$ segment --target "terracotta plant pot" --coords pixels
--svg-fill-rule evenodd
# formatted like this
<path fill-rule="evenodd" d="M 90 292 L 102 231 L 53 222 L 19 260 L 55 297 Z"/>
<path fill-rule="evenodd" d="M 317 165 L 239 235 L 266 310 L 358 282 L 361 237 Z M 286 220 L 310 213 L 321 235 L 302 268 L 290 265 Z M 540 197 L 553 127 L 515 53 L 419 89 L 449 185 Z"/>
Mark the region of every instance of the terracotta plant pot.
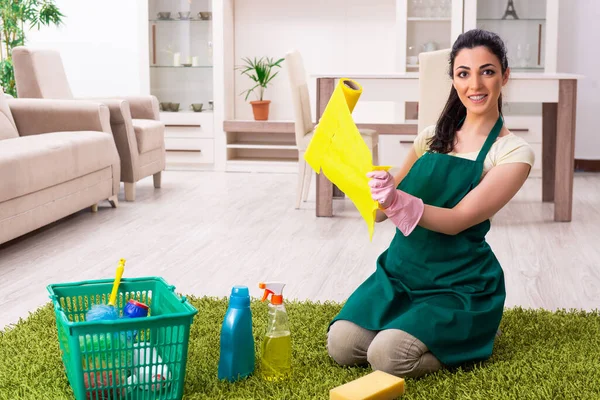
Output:
<path fill-rule="evenodd" d="M 260 101 L 252 101 L 250 102 L 252 106 L 254 116 L 255 120 L 268 120 L 270 100 L 264 100 Z"/>

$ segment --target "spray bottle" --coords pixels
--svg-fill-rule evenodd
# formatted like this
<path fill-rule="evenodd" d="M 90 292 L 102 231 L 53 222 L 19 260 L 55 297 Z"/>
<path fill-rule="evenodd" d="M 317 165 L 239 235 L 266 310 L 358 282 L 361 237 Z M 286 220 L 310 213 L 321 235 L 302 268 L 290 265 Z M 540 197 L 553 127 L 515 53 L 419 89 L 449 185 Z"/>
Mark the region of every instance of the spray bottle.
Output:
<path fill-rule="evenodd" d="M 231 382 L 245 378 L 252 374 L 255 368 L 254 338 L 252 331 L 252 316 L 250 306 L 250 298 L 248 286 L 234 286 L 231 291 L 229 306 L 222 325 L 220 339 L 220 358 L 218 368 L 218 380 L 226 379 Z"/>
<path fill-rule="evenodd" d="M 285 284 L 278 282 L 259 283 L 259 288 L 264 289 L 263 302 L 271 294 L 271 298 L 268 307 L 268 315 L 267 330 L 262 345 L 261 369 L 264 379 L 271 381 L 286 379 L 291 374 L 291 337 L 288 320 L 288 316 L 283 301 L 282 292 Z"/>

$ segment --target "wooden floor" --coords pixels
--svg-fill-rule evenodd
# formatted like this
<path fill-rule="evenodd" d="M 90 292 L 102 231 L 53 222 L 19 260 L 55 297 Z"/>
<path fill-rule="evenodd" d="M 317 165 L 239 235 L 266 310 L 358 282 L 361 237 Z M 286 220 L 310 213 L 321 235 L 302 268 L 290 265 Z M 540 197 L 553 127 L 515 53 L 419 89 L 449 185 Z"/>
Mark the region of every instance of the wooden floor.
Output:
<path fill-rule="evenodd" d="M 257 286 L 259 281 L 280 280 L 287 283 L 285 294 L 287 298 L 342 301 L 374 270 L 376 257 L 388 246 L 395 229 L 390 223 L 377 224 L 373 242 L 369 242 L 366 226 L 349 200 L 334 200 L 334 218 L 315 218 L 314 186 L 309 201 L 299 210 L 294 210 L 296 175 L 167 171 L 163 175 L 163 188 L 154 190 L 151 177 L 138 183 L 136 203 L 125 202 L 121 193 L 119 209 L 111 209 L 107 202 L 101 203 L 99 213 L 93 214 L 86 210 L 0 247 L 0 329 L 48 301 L 46 285 L 53 283 L 112 277 L 119 258 L 127 258 L 124 277 L 161 276 L 183 293 L 226 296 L 234 284 L 249 285 L 253 297 L 262 295 Z M 495 217 L 488 239 L 505 271 L 508 306 L 596 309 L 600 304 L 600 174 L 576 174 L 573 219 L 571 223 L 553 223 L 553 205 L 541 203 L 541 179 L 531 179 L 510 204 Z"/>

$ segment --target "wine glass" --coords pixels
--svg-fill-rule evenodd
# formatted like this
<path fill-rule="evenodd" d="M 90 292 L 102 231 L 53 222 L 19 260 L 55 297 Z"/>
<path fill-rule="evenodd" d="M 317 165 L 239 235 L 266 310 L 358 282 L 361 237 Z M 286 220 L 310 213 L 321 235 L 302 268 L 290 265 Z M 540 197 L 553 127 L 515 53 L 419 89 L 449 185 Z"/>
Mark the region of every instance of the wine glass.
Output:
<path fill-rule="evenodd" d="M 530 66 L 531 54 L 531 46 L 530 44 L 526 44 L 524 47 L 524 67 L 526 67 Z"/>
<path fill-rule="evenodd" d="M 523 47 L 520 43 L 518 44 L 517 45 L 516 53 L 517 59 L 517 65 L 520 67 L 524 66 L 523 65 Z"/>

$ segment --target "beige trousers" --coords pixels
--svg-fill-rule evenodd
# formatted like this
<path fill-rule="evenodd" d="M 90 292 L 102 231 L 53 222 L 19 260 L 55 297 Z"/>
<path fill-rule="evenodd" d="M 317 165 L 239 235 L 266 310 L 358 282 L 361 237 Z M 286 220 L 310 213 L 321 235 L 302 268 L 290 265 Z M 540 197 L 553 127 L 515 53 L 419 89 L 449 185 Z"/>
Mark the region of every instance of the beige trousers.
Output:
<path fill-rule="evenodd" d="M 416 378 L 438 370 L 442 368 L 442 364 L 428 349 L 425 344 L 413 336 L 401 330 L 393 329 L 378 331 L 367 330 L 349 321 L 343 320 L 337 320 L 329 329 L 327 345 L 329 355 L 339 364 L 345 366 L 370 364 L 373 370 L 380 370 L 401 377 Z"/>

